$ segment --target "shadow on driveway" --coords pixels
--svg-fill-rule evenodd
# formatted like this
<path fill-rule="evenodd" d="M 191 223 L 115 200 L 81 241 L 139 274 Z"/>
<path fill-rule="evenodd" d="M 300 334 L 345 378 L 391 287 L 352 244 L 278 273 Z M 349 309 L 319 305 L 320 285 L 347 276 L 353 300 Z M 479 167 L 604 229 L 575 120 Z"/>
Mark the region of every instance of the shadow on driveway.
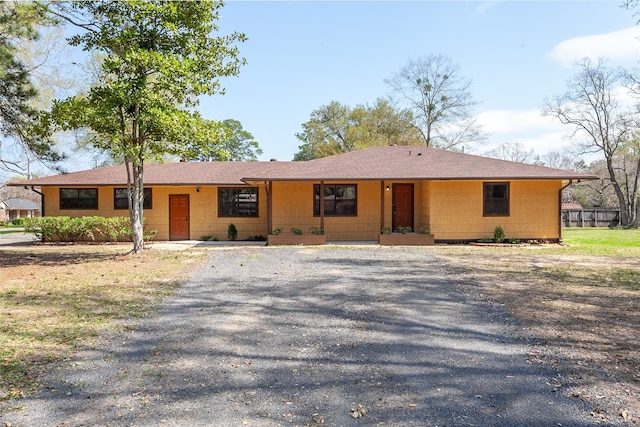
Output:
<path fill-rule="evenodd" d="M 26 408 L 5 418 L 17 425 L 136 425 L 261 426 L 300 425 L 354 426 L 373 425 L 406 426 L 578 426 L 597 425 L 581 403 L 563 395 L 552 383 L 554 372 L 527 361 L 527 343 L 516 338 L 517 324 L 497 308 L 465 299 L 433 256 L 418 248 L 351 247 L 347 248 L 239 247 L 212 251 L 205 266 L 173 297 L 165 301 L 154 316 L 142 319 L 134 329 L 77 354 L 47 377 L 47 391 L 19 402 Z"/>

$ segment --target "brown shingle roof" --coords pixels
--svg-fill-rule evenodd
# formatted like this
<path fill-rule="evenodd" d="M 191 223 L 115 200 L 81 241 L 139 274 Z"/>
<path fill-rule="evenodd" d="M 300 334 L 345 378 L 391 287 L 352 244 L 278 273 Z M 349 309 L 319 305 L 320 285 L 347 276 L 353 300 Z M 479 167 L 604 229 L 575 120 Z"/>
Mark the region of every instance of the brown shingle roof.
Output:
<path fill-rule="evenodd" d="M 355 180 L 380 179 L 393 180 L 426 179 L 452 180 L 489 179 L 597 179 L 593 175 L 472 155 L 421 146 L 378 146 L 305 162 L 293 162 L 291 167 L 276 171 L 267 170 L 258 175 L 245 174 L 245 180 L 260 180 L 264 179 L 277 180 L 312 180 L 327 179 L 337 180 L 350 179 Z"/>
<path fill-rule="evenodd" d="M 245 183 L 241 179 L 248 174 L 252 175 L 266 173 L 270 169 L 276 169 L 289 162 L 181 162 L 177 163 L 157 164 L 144 164 L 144 184 L 160 186 L 197 185 L 240 185 Z M 11 185 L 48 186 L 87 186 L 126 185 L 127 177 L 124 165 L 118 165 L 88 170 L 17 182 Z"/>
<path fill-rule="evenodd" d="M 237 185 L 249 181 L 278 180 L 399 180 L 422 179 L 456 180 L 483 179 L 572 179 L 578 180 L 597 179 L 593 175 L 495 159 L 418 146 L 382 146 L 369 148 L 305 162 L 187 162 L 163 164 L 146 164 L 144 168 L 144 185 L 168 186 L 183 185 Z M 124 165 L 119 165 L 24 181 L 11 185 L 48 186 L 80 186 L 125 185 L 127 180 Z"/>

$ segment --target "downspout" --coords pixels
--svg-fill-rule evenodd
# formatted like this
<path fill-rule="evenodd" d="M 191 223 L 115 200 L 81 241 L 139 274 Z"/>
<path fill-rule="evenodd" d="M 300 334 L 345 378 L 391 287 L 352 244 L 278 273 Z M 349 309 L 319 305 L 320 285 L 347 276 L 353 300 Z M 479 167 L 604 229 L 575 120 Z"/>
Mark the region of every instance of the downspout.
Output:
<path fill-rule="evenodd" d="M 559 191 L 559 195 L 558 200 L 559 204 L 558 209 L 559 209 L 558 218 L 558 229 L 559 243 L 562 243 L 562 227 L 563 229 L 562 220 L 562 194 L 563 190 L 573 184 L 573 179 L 570 179 L 567 185 L 562 186 L 560 190 Z M 579 179 L 578 182 L 580 182 Z"/>
<path fill-rule="evenodd" d="M 41 197 L 41 216 L 43 217 L 45 216 L 44 205 L 45 198 L 44 194 L 39 191 L 36 190 L 34 186 L 31 186 L 30 190 L 40 195 Z"/>
<path fill-rule="evenodd" d="M 31 191 L 32 191 L 40 195 L 41 197 L 41 217 L 43 217 L 45 216 L 45 212 L 44 208 L 45 204 L 45 197 L 43 193 L 37 190 L 36 190 L 34 186 L 31 186 Z M 41 236 L 41 241 L 44 241 L 44 236 Z"/>

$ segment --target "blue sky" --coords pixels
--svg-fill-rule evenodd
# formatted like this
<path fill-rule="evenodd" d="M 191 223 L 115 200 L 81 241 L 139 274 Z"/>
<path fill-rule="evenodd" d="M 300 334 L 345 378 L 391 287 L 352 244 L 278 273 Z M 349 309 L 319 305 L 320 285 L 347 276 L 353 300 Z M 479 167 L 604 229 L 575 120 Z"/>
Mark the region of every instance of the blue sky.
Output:
<path fill-rule="evenodd" d="M 334 100 L 353 107 L 359 104 L 371 104 L 379 97 L 385 97 L 390 90 L 384 81 L 413 59 L 443 53 L 460 66 L 460 76 L 472 80 L 471 93 L 478 104 L 473 112 L 491 135 L 488 145 L 475 148 L 475 153 L 482 154 L 502 143 L 523 143 L 540 154 L 559 149 L 568 142 L 563 136 L 570 130 L 538 113 L 545 99 L 565 91 L 567 80 L 577 72 L 574 62 L 586 56 L 610 58 L 610 65 L 635 66 L 640 58 L 640 33 L 631 12 L 621 8 L 619 1 L 413 1 L 409 2 L 343 1 L 229 1 L 222 10 L 219 25 L 221 33 L 244 32 L 250 40 L 240 45 L 241 55 L 249 61 L 237 77 L 222 79 L 228 93 L 201 100 L 200 111 L 206 118 L 220 120 L 232 118 L 240 121 L 245 129 L 252 133 L 264 151 L 263 159 L 291 160 L 300 143 L 295 136 L 312 111 Z"/>
<path fill-rule="evenodd" d="M 442 53 L 460 66 L 460 76 L 472 80 L 471 93 L 478 104 L 473 113 L 490 135 L 489 142 L 472 150 L 476 154 L 485 154 L 502 143 L 520 143 L 540 154 L 560 150 L 571 143 L 565 137 L 570 129 L 539 113 L 545 99 L 565 92 L 567 80 L 577 73 L 574 63 L 585 56 L 609 58 L 612 66 L 636 67 L 640 58 L 640 28 L 631 12 L 620 7 L 621 0 L 601 1 L 236 1 L 231 0 L 221 10 L 220 33 L 244 32 L 250 40 L 239 45 L 241 54 L 248 62 L 238 76 L 221 79 L 227 94 L 203 98 L 199 110 L 206 119 L 236 119 L 253 135 L 265 152 L 259 160 L 291 160 L 301 143 L 295 136 L 313 111 L 334 101 L 353 107 L 360 104 L 373 104 L 377 98 L 387 96 L 389 89 L 384 82 L 411 60 Z M 70 172 L 93 167 L 90 155 L 76 150 L 63 167 Z M 60 74 L 67 74 L 75 69 L 68 61 L 67 49 L 60 48 Z M 13 176 L 0 170 L 0 182 Z M 44 174 L 53 173 L 46 169 L 37 172 Z"/>

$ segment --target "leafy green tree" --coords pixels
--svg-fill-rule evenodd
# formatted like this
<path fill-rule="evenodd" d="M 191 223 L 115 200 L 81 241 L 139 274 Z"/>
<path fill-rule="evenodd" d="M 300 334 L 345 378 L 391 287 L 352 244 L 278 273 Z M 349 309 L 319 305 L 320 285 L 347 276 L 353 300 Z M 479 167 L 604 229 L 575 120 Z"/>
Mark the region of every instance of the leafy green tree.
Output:
<path fill-rule="evenodd" d="M 37 2 L 7 2 L 0 2 L 0 131 L 3 137 L 17 142 L 19 152 L 27 157 L 34 155 L 45 162 L 53 163 L 61 159 L 60 155 L 56 152 L 49 134 L 37 126 L 39 112 L 33 105 L 37 95 L 37 91 L 30 79 L 28 67 L 18 59 L 19 47 L 29 40 L 36 40 L 38 36 L 37 26 L 42 24 L 54 22 L 46 18 L 43 6 Z M 24 166 L 2 156 L 2 140 L 0 140 L 0 166 L 4 169 L 15 173 L 24 174 Z"/>
<path fill-rule="evenodd" d="M 226 119 L 222 123 L 224 134 L 218 144 L 211 151 L 202 146 L 195 146 L 184 160 L 209 161 L 217 161 L 221 160 L 236 161 L 254 161 L 258 159 L 258 156 L 263 154 L 263 151 L 251 133 L 243 129 L 242 125 L 239 121 L 231 119 Z"/>
<path fill-rule="evenodd" d="M 70 38 L 71 45 L 82 46 L 85 51 L 98 51 L 104 54 L 99 78 L 86 95 L 79 95 L 53 103 L 51 121 L 65 129 L 89 128 L 93 133 L 92 143 L 99 148 L 109 151 L 117 158 L 124 158 L 128 179 L 129 211 L 133 232 L 133 254 L 143 250 L 143 174 L 145 162 L 169 154 L 184 158 L 188 149 L 200 145 L 212 148 L 211 141 L 219 141 L 223 134 L 222 125 L 205 120 L 192 109 L 198 105 L 198 96 L 224 93 L 219 77 L 237 75 L 244 60 L 239 58 L 236 43 L 244 41 L 246 36 L 237 32 L 224 36 L 214 36 L 218 29 L 215 22 L 224 3 L 216 1 L 202 1 L 196 2 L 131 0 L 127 1 L 83 1 L 68 3 L 54 3 L 49 12 L 83 29 L 81 33 Z"/>
<path fill-rule="evenodd" d="M 487 137 L 471 116 L 471 109 L 475 104 L 470 91 L 471 82 L 459 76 L 459 66 L 444 55 L 431 55 L 426 57 L 411 61 L 401 70 L 385 81 L 390 87 L 396 104 L 401 108 L 405 108 L 413 113 L 411 124 L 421 133 L 423 145 L 447 149 L 462 149 L 468 145 L 483 142 Z"/>
<path fill-rule="evenodd" d="M 312 112 L 309 121 L 302 125 L 303 131 L 295 136 L 303 143 L 299 147 L 300 151 L 294 155 L 294 160 L 308 160 L 356 150 L 367 147 L 393 144 L 400 145 L 411 145 L 420 143 L 420 136 L 410 124 L 411 113 L 407 111 L 398 111 L 386 100 L 378 99 L 373 106 L 359 105 L 352 109 L 335 101 Z"/>

